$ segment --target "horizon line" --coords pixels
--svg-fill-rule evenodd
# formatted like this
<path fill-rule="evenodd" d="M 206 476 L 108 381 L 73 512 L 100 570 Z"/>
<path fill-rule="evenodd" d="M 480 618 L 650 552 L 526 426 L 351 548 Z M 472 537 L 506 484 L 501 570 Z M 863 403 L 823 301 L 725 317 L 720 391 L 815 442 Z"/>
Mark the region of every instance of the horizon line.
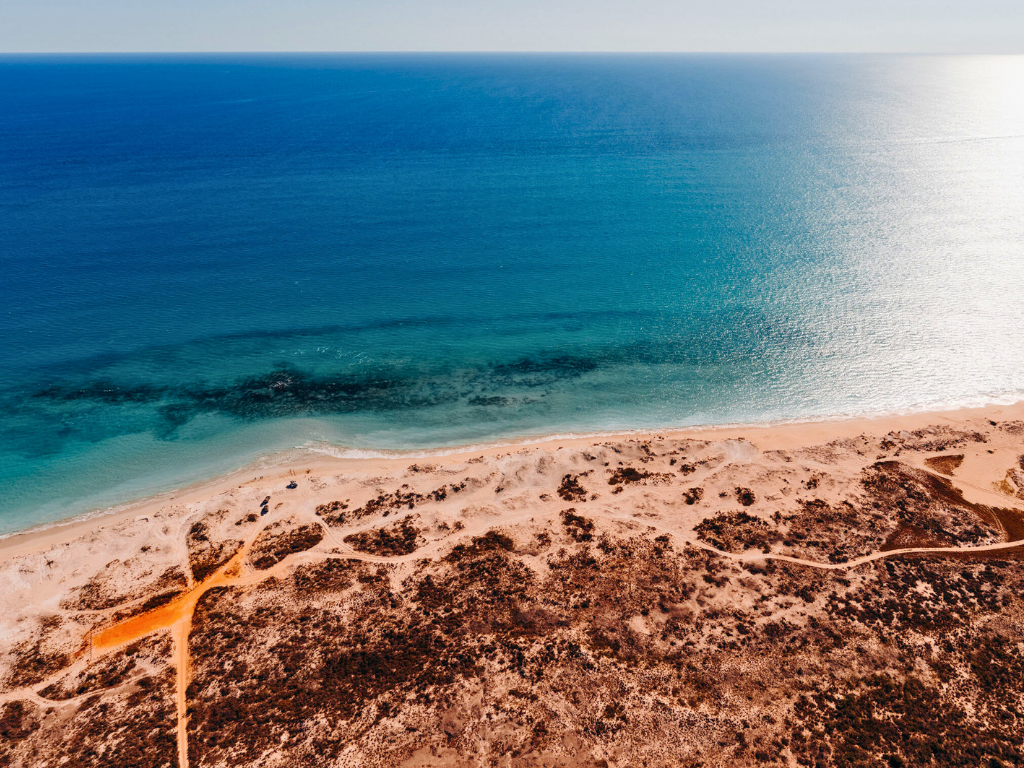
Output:
<path fill-rule="evenodd" d="M 766 56 L 770 55 L 789 56 L 1024 56 L 1024 52 L 936 51 L 880 51 L 857 50 L 839 51 L 727 50 L 514 50 L 439 50 L 427 49 L 419 50 L 405 49 L 383 50 L 207 50 L 107 51 L 0 51 L 0 57 L 37 56 L 199 56 L 203 55 L 224 56 L 236 55 L 273 56 L 376 55 L 618 55 L 654 56 L 677 55 L 742 56 L 749 55 Z"/>

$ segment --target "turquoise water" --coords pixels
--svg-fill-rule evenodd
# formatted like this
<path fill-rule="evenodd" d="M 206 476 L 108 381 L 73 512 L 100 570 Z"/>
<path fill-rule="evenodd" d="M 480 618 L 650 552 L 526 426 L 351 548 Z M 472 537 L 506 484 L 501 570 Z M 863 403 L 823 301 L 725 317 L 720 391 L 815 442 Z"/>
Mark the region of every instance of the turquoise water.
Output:
<path fill-rule="evenodd" d="M 382 55 L 378 56 L 0 58 L 0 486 L 0 532 L 55 520 L 210 477 L 279 451 L 377 449 L 408 451 L 555 433 L 827 417 L 1020 399 L 1024 386 L 1024 61 L 1021 57 Z"/>

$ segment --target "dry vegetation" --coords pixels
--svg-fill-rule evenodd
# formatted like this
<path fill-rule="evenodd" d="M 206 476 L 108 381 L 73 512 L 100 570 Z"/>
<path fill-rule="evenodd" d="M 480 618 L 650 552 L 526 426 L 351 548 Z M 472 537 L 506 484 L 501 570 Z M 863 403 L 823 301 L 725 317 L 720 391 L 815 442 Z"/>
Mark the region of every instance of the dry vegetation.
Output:
<path fill-rule="evenodd" d="M 267 570 L 283 560 L 288 556 L 314 547 L 323 540 L 323 532 L 320 526 L 313 524 L 297 525 L 293 522 L 292 526 L 276 524 L 263 531 L 254 543 L 249 552 L 249 557 L 253 567 L 259 570 Z"/>
<path fill-rule="evenodd" d="M 191 766 L 816 766 L 1007 766 L 1024 764 L 1024 547 L 959 551 L 1024 538 L 1023 518 L 1009 506 L 970 503 L 950 480 L 971 450 L 982 451 L 1000 426 L 956 431 L 947 427 L 832 443 L 747 462 L 722 458 L 736 447 L 698 441 L 642 440 L 596 443 L 556 461 L 539 449 L 454 466 L 439 487 L 441 468 L 414 466 L 387 481 L 409 481 L 388 493 L 379 477 L 349 480 L 261 521 L 206 515 L 185 530 L 185 551 L 193 574 L 217 571 L 243 543 L 245 568 L 198 598 L 188 636 L 190 672 L 184 701 Z M 0 711 L 0 766 L 71 765 L 168 766 L 176 764 L 174 674 L 169 634 L 161 631 L 88 663 L 68 637 L 76 615 L 68 602 L 65 613 L 47 616 L 10 657 Z M 109 606 L 99 587 L 74 593 L 82 604 Z M 946 547 L 950 552 L 892 552 L 914 547 Z M 612 488 L 603 498 L 587 489 Z"/>
<path fill-rule="evenodd" d="M 189 530 L 186 541 L 189 552 L 189 564 L 194 581 L 202 581 L 222 566 L 236 553 L 242 542 L 237 540 L 219 541 L 211 541 L 209 523 L 206 519 L 193 524 Z"/>

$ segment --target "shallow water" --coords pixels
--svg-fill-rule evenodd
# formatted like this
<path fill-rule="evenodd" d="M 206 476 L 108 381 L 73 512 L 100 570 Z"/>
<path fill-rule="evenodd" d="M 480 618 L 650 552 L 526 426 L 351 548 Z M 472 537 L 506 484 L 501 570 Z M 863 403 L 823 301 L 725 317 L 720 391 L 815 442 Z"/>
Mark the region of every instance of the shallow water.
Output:
<path fill-rule="evenodd" d="M 0 532 L 68 516 L 224 472 L 262 455 L 306 445 L 408 450 L 561 432 L 813 418 L 1020 399 L 1024 385 L 1024 59 L 1017 57 L 728 56 L 459 56 L 0 58 L 0 353 Z"/>

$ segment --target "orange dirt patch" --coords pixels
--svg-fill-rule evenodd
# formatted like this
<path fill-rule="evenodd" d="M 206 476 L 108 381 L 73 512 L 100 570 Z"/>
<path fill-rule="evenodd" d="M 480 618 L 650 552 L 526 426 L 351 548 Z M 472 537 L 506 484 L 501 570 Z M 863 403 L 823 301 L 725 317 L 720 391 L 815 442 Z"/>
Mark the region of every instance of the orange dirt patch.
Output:
<path fill-rule="evenodd" d="M 192 589 L 164 605 L 93 632 L 91 640 L 93 654 L 100 655 L 164 629 L 169 629 L 178 622 L 191 616 L 196 604 L 201 596 L 212 587 L 227 585 L 238 578 L 243 554 L 239 552 L 220 569 Z"/>
<path fill-rule="evenodd" d="M 146 613 L 128 619 L 112 626 L 100 630 L 92 634 L 92 645 L 94 653 L 102 654 L 160 630 L 169 628 L 183 617 L 189 614 L 194 606 L 195 601 L 192 597 L 193 590 L 181 597 L 163 606 Z"/>

